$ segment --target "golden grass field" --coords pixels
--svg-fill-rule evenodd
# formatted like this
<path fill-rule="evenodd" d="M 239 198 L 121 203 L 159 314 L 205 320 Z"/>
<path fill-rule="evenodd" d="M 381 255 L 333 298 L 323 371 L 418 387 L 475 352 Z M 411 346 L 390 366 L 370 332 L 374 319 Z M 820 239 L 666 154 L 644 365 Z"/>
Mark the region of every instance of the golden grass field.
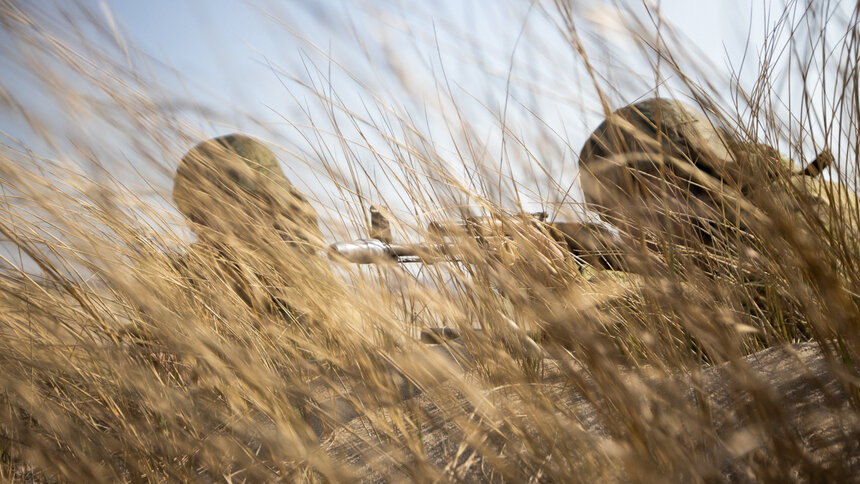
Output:
<path fill-rule="evenodd" d="M 851 482 L 860 476 L 860 266 L 860 209 L 856 197 L 860 144 L 860 10 L 828 18 L 826 4 L 795 8 L 780 26 L 813 25 L 758 54 L 759 78 L 752 90 L 736 87 L 733 105 L 697 76 L 696 65 L 664 29 L 658 42 L 631 29 L 630 37 L 660 79 L 672 78 L 672 95 L 694 103 L 737 140 L 731 155 L 745 169 L 746 185 L 719 187 L 722 214 L 707 243 L 667 231 L 672 211 L 653 211 L 622 231 L 629 272 L 603 271 L 563 256 L 516 217 L 518 194 L 500 179 L 515 172 L 489 156 L 467 110 L 453 104 L 445 115 L 456 150 L 442 149 L 426 126 L 368 90 L 366 97 L 388 124 L 354 111 L 326 85 L 307 83 L 299 87 L 331 116 L 304 123 L 305 152 L 264 139 L 331 186 L 338 205 L 313 192 L 309 197 L 321 219 L 313 255 L 283 241 L 265 220 L 226 206 L 212 207 L 235 218 L 230 262 L 201 249 L 172 205 L 169 181 L 183 153 L 205 136 L 183 113 L 218 116 L 203 106 L 188 108 L 164 95 L 142 66 L 128 61 L 110 26 L 82 5 L 79 17 L 50 16 L 26 2 L 0 1 L 4 64 L 14 60 L 19 75 L 48 93 L 42 100 L 17 96 L 0 78 L 0 104 L 30 133 L 27 139 L 3 133 L 0 155 L 0 234 L 3 244 L 0 276 L 0 477 L 9 482 L 193 481 L 692 482 Z M 470 237 L 455 238 L 462 262 L 415 266 L 347 264 L 324 255 L 329 242 L 366 235 L 371 203 L 390 215 L 396 238 L 415 241 L 427 236 L 426 224 L 478 213 L 503 219 L 511 248 L 501 255 L 484 250 Z M 589 73 L 581 87 L 609 113 L 625 104 L 581 34 L 580 19 L 569 2 L 539 2 L 563 38 L 557 48 Z M 526 166 L 559 148 L 573 167 L 581 146 L 566 146 L 547 129 L 534 136 L 502 123 L 498 129 Z M 786 74 L 819 86 L 815 94 L 782 100 L 771 65 L 782 51 L 793 57 Z M 220 265 L 246 275 L 252 297 L 289 301 L 290 316 L 248 304 Z M 363 162 L 371 157 L 409 211 L 386 209 Z M 827 148 L 834 155 L 823 185 L 794 174 Z M 422 328 L 455 327 L 463 336 L 444 345 L 419 342 Z M 552 220 L 574 220 L 582 204 L 550 208 Z M 412 101 L 447 95 L 446 77 L 439 73 L 436 93 L 413 92 Z M 386 69 L 407 88 L 412 82 L 393 57 Z M 51 112 L 81 121 L 79 131 L 60 124 Z M 846 26 L 824 36 L 823 25 Z"/>

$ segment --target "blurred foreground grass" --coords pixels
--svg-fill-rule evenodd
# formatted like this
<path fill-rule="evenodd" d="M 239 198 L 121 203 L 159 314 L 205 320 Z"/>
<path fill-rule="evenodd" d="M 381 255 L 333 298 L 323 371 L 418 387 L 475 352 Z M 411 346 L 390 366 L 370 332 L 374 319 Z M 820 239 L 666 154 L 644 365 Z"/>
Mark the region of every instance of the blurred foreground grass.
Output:
<path fill-rule="evenodd" d="M 212 480 L 311 480 L 339 482 L 354 479 L 564 481 L 847 480 L 857 478 L 859 321 L 858 208 L 853 201 L 860 148 L 857 9 L 846 20 L 835 61 L 818 74 L 824 94 L 789 103 L 776 95 L 767 65 L 776 50 L 761 54 L 761 77 L 753 92 L 738 91 L 737 106 L 722 105 L 685 65 L 664 31 L 659 43 L 632 29 L 630 35 L 659 74 L 674 77 L 674 95 L 693 100 L 742 142 L 733 156 L 753 160 L 772 177 L 744 193 L 744 216 L 728 213 L 713 246 L 681 246 L 643 221 L 641 244 L 631 244 L 637 276 L 612 274 L 546 258 L 544 249 L 523 238 L 506 264 L 466 243 L 467 263 L 440 264 L 413 271 L 393 266 L 341 267 L 278 242 L 242 253 L 240 269 L 274 284 L 256 289 L 285 299 L 303 317 L 294 322 L 250 307 L 216 271 L 187 274 L 174 260 L 191 252 L 187 233 L 169 209 L 165 186 L 127 183 L 129 172 L 164 181 L 174 170 L 179 156 L 202 137 L 148 79 L 91 38 L 77 36 L 76 29 L 91 30 L 109 46 L 114 33 L 93 17 L 48 22 L 37 9 L 2 1 L 3 34 L 20 50 L 3 50 L 52 96 L 45 103 L 92 128 L 66 132 L 43 113 L 45 106 L 0 90 L 4 107 L 28 124 L 31 140 L 3 138 L 0 228 L 5 243 L 0 268 L 0 380 L 0 475 L 6 480 L 61 481 Z M 431 132 L 371 94 L 392 125 L 361 117 L 325 88 L 305 85 L 331 115 L 327 125 L 311 123 L 307 164 L 341 195 L 341 220 L 324 218 L 323 232 L 337 238 L 363 231 L 367 204 L 361 148 L 370 152 L 415 217 L 395 217 L 394 226 L 404 238 L 423 235 L 419 225 L 457 215 L 465 204 L 487 213 L 506 213 L 500 165 L 481 151 L 482 141 L 464 110 L 448 120 L 460 151 L 436 150 Z M 555 47 L 587 66 L 594 95 L 608 112 L 617 107 L 614 91 L 580 38 L 576 12 L 560 2 L 543 6 L 567 42 Z M 758 143 L 784 146 L 798 168 L 809 164 L 803 155 L 829 147 L 836 159 L 816 205 L 787 173 L 782 156 Z M 502 122 L 507 142 L 535 154 L 564 143 L 547 131 L 521 138 Z M 419 344 L 417 331 L 434 326 L 456 327 L 464 336 L 448 346 Z M 801 77 L 814 72 L 806 61 L 823 52 L 814 48 L 793 67 Z M 550 214 L 559 219 L 581 217 L 581 208 L 571 204 Z M 826 9 L 812 5 L 802 18 L 818 26 Z M 819 38 L 796 34 L 785 46 L 814 45 Z M 342 124 L 357 129 L 367 147 L 339 131 Z M 772 105 L 786 103 L 791 123 L 778 119 Z M 124 135 L 108 140 L 97 135 L 102 125 Z M 826 123 L 809 115 L 824 112 Z"/>

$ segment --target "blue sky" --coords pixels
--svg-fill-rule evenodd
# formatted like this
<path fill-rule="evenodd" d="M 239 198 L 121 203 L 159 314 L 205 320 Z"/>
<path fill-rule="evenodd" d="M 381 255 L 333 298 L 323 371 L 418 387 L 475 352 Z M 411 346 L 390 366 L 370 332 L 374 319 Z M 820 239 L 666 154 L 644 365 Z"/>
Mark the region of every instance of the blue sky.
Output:
<path fill-rule="evenodd" d="M 380 1 L 313 0 L 282 2 L 223 0 L 96 0 L 84 4 L 110 31 L 113 45 L 93 33 L 119 67 L 124 65 L 144 79 L 133 88 L 176 109 L 193 139 L 240 131 L 258 136 L 277 146 L 289 176 L 323 205 L 337 207 L 346 195 L 333 188 L 319 158 L 323 156 L 340 170 L 352 155 L 367 171 L 347 181 L 367 199 L 382 199 L 396 209 L 409 206 L 386 175 L 386 162 L 373 156 L 391 149 L 379 133 L 359 133 L 343 115 L 334 115 L 345 137 L 355 141 L 354 153 L 345 153 L 329 133 L 331 118 L 313 91 L 329 94 L 362 117 L 382 124 L 396 118 L 379 107 L 409 118 L 433 141 L 446 161 L 457 163 L 452 104 L 466 115 L 477 139 L 484 140 L 486 152 L 477 156 L 495 160 L 516 183 L 521 203 L 528 209 L 539 208 L 541 201 L 555 200 L 576 181 L 575 155 L 592 129 L 601 121 L 601 110 L 580 59 L 541 9 L 551 3 L 508 0 Z M 742 83 L 751 87 L 762 42 L 782 8 L 782 2 L 737 0 L 707 1 L 659 0 L 663 18 L 679 35 L 678 46 L 688 50 L 688 58 L 700 64 L 698 81 L 710 83 L 727 100 L 729 74 L 740 70 Z M 127 165 L 116 170 L 147 179 L 134 186 L 149 187 L 169 198 L 170 168 L 191 142 L 178 141 L 161 154 L 160 170 L 123 145 L 128 138 L 100 136 L 112 129 L 129 129 L 99 113 L 88 117 L 67 106 L 57 107 L 37 84 L 14 72 L 15 55 L 3 56 L 5 87 L 26 107 L 47 117 L 54 129 L 75 134 Z M 657 79 L 625 36 L 627 31 L 612 1 L 578 1 L 576 14 L 594 61 L 605 76 L 613 107 L 656 94 L 670 94 L 677 79 Z M 30 137 L 19 116 L 6 112 L 0 115 L 0 129 L 21 139 Z M 524 154 L 501 136 L 500 118 L 515 135 L 539 148 Z M 42 1 L 35 4 L 48 19 L 76 10 L 63 2 Z M 630 2 L 630 8 L 648 23 L 640 2 Z M 305 127 L 313 121 L 318 130 Z"/>

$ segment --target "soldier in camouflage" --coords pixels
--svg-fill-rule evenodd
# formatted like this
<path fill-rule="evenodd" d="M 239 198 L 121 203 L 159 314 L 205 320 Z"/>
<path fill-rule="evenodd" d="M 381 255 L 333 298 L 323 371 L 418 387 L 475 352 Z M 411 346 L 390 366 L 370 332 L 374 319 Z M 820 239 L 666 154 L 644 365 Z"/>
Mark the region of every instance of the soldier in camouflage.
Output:
<path fill-rule="evenodd" d="M 291 320 L 297 315 L 277 292 L 298 282 L 288 280 L 295 261 L 316 253 L 323 246 L 316 213 L 306 199 L 286 178 L 273 152 L 257 140 L 243 135 L 232 134 L 200 142 L 183 157 L 175 174 L 173 197 L 178 209 L 188 220 L 198 239 L 181 261 L 182 270 L 196 279 L 212 279 L 199 274 L 216 271 L 214 279 L 229 281 L 235 293 L 257 313 L 279 313 Z"/>
<path fill-rule="evenodd" d="M 792 214 L 810 210 L 822 218 L 831 203 L 857 208 L 857 197 L 840 186 L 817 178 L 833 159 L 826 151 L 804 169 L 796 169 L 790 161 L 768 146 L 742 142 L 722 128 L 716 126 L 696 108 L 675 100 L 654 98 L 626 106 L 610 114 L 588 139 L 579 156 L 581 183 L 587 207 L 626 235 L 652 242 L 656 239 L 667 240 L 678 246 L 715 247 L 719 237 L 735 228 L 744 228 L 762 216 L 755 206 L 757 201 L 779 204 Z"/>
<path fill-rule="evenodd" d="M 733 161 L 719 133 L 702 114 L 689 106 L 678 101 L 656 98 L 629 105 L 614 112 L 598 127 L 583 147 L 579 159 L 581 182 L 587 206 L 605 221 L 631 236 L 671 236 L 673 242 L 682 244 L 693 239 L 700 240 L 708 234 L 701 221 L 717 219 L 721 200 L 709 189 L 718 180 L 729 180 L 734 170 Z"/>
<path fill-rule="evenodd" d="M 241 326 L 240 320 L 253 325 L 308 323 L 295 292 L 288 296 L 287 292 L 301 283 L 304 267 L 319 272 L 315 259 L 307 257 L 321 248 L 321 237 L 315 212 L 302 194 L 288 181 L 271 150 L 255 139 L 240 134 L 231 134 L 201 142 L 184 155 L 175 174 L 173 196 L 176 206 L 188 221 L 197 239 L 183 254 L 169 256 L 169 263 L 182 279 L 181 287 L 188 289 L 188 304 L 195 306 L 202 301 L 202 312 L 229 317 L 234 324 L 214 328 L 219 332 L 242 335 L 231 326 Z M 193 374 L 189 358 L 177 356 L 174 350 L 164 347 L 145 322 L 125 329 L 126 340 L 160 370 L 183 380 Z M 211 319 L 218 327 L 219 316 Z M 301 259 L 303 267 L 296 267 Z"/>
<path fill-rule="evenodd" d="M 266 242 L 254 239 L 254 235 L 271 228 L 281 235 L 282 239 L 313 252 L 319 247 L 320 237 L 315 212 L 305 198 L 286 178 L 273 152 L 261 143 L 247 136 L 232 134 L 202 142 L 189 151 L 182 159 L 175 176 L 173 198 L 181 213 L 186 216 L 201 239 L 219 243 L 231 237 L 253 245 Z"/>
<path fill-rule="evenodd" d="M 653 253 L 661 253 L 673 273 L 696 273 L 744 286 L 739 306 L 760 318 L 794 318 L 797 308 L 790 294 L 774 292 L 767 266 L 755 264 L 738 265 L 741 260 L 763 260 L 761 253 L 773 254 L 774 226 L 790 232 L 790 237 L 837 232 L 856 234 L 860 204 L 856 194 L 842 184 L 823 180 L 819 175 L 834 160 L 827 150 L 802 169 L 771 147 L 743 140 L 713 123 L 696 108 L 674 100 L 655 98 L 628 105 L 610 114 L 588 139 L 579 156 L 580 177 L 586 205 L 606 222 L 618 228 L 624 240 L 621 263 L 596 277 L 602 281 L 610 281 L 621 293 L 638 301 L 647 284 L 659 284 L 660 280 L 646 280 L 655 267 Z M 801 319 L 794 319 L 787 337 L 802 339 L 810 337 Z M 807 237 L 825 244 L 830 237 Z"/>

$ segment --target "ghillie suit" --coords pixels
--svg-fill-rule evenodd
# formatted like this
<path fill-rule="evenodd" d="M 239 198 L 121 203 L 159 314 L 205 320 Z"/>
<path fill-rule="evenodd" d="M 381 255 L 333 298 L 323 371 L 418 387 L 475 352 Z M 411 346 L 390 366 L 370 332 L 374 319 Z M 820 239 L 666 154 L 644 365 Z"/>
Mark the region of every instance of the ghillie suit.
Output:
<path fill-rule="evenodd" d="M 843 185 L 822 180 L 819 175 L 833 160 L 826 151 L 804 168 L 797 168 L 770 146 L 743 141 L 712 122 L 698 110 L 680 101 L 656 98 L 628 105 L 610 114 L 587 141 L 579 156 L 581 183 L 587 207 L 620 231 L 632 255 L 616 271 L 599 275 L 603 279 L 614 279 L 631 294 L 651 293 L 666 296 L 655 301 L 657 308 L 691 296 L 686 286 L 693 280 L 700 282 L 700 293 L 713 292 L 695 304 L 706 304 L 709 297 L 718 298 L 757 333 L 768 342 L 774 332 L 786 340 L 807 339 L 810 335 L 799 313 L 796 288 L 781 288 L 772 268 L 790 262 L 776 253 L 774 234 L 787 234 L 790 239 L 821 239 L 820 234 L 838 233 L 840 237 L 857 237 L 858 197 Z M 714 293 L 719 284 L 739 288 L 740 297 Z"/>

